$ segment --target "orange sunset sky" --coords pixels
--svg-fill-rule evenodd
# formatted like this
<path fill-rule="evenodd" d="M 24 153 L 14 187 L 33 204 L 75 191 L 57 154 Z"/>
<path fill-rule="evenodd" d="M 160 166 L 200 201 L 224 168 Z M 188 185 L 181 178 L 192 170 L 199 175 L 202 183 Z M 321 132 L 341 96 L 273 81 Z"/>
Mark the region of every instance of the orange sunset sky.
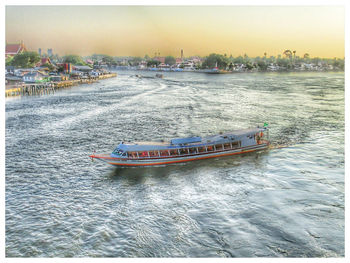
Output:
<path fill-rule="evenodd" d="M 60 55 L 75 54 L 84 56 L 95 53 L 116 56 L 154 56 L 155 52 L 159 52 L 161 56 L 171 55 L 179 57 L 182 48 L 185 56 L 199 55 L 205 56 L 211 53 L 218 53 L 236 56 L 246 54 L 252 57 L 261 56 L 266 52 L 268 56 L 277 56 L 287 49 L 296 50 L 296 55 L 303 56 L 304 53 L 309 53 L 311 57 L 344 58 L 344 52 L 345 8 L 340 6 L 6 6 L 6 43 L 14 43 L 23 40 L 27 49 L 37 51 L 39 47 L 45 52 L 49 48 Z"/>

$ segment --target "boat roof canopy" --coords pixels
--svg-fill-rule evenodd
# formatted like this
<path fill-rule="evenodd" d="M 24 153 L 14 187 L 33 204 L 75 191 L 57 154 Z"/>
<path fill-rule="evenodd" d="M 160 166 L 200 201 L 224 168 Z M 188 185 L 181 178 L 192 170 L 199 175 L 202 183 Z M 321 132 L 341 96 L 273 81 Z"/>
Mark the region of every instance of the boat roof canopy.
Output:
<path fill-rule="evenodd" d="M 267 130 L 263 127 L 259 127 L 257 128 L 245 129 L 241 130 L 237 130 L 232 132 L 218 135 L 210 136 L 202 138 L 203 137 L 195 137 L 181 138 L 173 139 L 169 142 L 144 142 L 128 143 L 124 144 L 123 142 L 119 144 L 116 150 L 118 149 L 124 152 L 129 151 L 144 151 L 161 150 L 174 149 L 180 147 L 191 147 L 191 145 L 184 145 L 186 144 L 197 143 L 201 143 L 197 145 L 203 145 L 219 143 L 225 143 L 226 141 L 239 140 L 243 140 L 245 136 L 251 136 L 259 132 Z M 193 146 L 196 147 L 196 145 Z"/>
<path fill-rule="evenodd" d="M 169 148 L 169 144 L 167 145 L 161 145 L 154 143 L 154 145 L 146 144 L 148 145 L 136 144 L 125 144 L 121 143 L 117 148 L 125 152 L 126 151 L 146 151 L 161 150 L 165 150 L 171 148 L 170 146 Z"/>
<path fill-rule="evenodd" d="M 228 134 L 232 135 L 240 136 L 245 135 L 251 135 L 261 131 L 265 131 L 266 129 L 263 127 L 259 127 L 255 128 L 245 129 L 233 131 L 234 132 Z"/>
<path fill-rule="evenodd" d="M 200 137 L 187 137 L 189 138 L 184 138 L 172 139 L 171 142 L 172 145 L 186 144 L 191 143 L 201 142 L 202 140 L 202 138 Z"/>

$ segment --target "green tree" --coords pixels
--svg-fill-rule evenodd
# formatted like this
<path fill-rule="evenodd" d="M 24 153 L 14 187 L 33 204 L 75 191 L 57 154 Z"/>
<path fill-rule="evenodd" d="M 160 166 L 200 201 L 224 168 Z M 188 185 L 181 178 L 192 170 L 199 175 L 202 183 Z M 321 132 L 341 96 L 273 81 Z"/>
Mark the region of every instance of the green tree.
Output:
<path fill-rule="evenodd" d="M 266 59 L 266 60 L 268 64 L 272 63 L 276 63 L 276 57 L 272 56 L 270 56 L 270 57 Z"/>
<path fill-rule="evenodd" d="M 340 59 L 334 58 L 330 63 L 335 67 L 339 69 L 344 70 L 344 60 Z"/>
<path fill-rule="evenodd" d="M 10 63 L 13 66 L 21 68 L 29 68 L 33 67 L 40 61 L 40 57 L 38 53 L 36 52 L 24 52 L 14 56 Z"/>
<path fill-rule="evenodd" d="M 288 68 L 290 63 L 289 59 L 281 58 L 280 57 L 276 60 L 278 61 L 276 61 L 278 66 Z"/>
<path fill-rule="evenodd" d="M 55 54 L 50 57 L 51 62 L 57 63 L 60 62 L 60 56 L 59 58 L 58 54 Z"/>
<path fill-rule="evenodd" d="M 233 62 L 239 64 L 243 64 L 244 62 L 244 58 L 241 56 L 234 58 Z"/>
<path fill-rule="evenodd" d="M 292 58 L 292 54 L 291 50 L 285 50 L 283 53 L 284 55 L 290 59 Z"/>
<path fill-rule="evenodd" d="M 63 63 L 70 63 L 74 65 L 87 65 L 80 56 L 76 55 L 67 55 L 63 57 Z"/>
<path fill-rule="evenodd" d="M 318 57 L 313 58 L 311 59 L 312 63 L 317 64 L 321 62 L 321 59 Z"/>
<path fill-rule="evenodd" d="M 95 54 L 94 53 L 91 57 L 91 59 L 93 62 L 97 62 L 99 59 L 99 55 Z"/>
<path fill-rule="evenodd" d="M 48 63 L 46 63 L 42 65 L 42 67 L 46 67 L 51 71 L 53 71 L 55 68 L 52 64 Z"/>
<path fill-rule="evenodd" d="M 247 64 L 246 62 L 246 66 L 248 70 L 250 70 L 254 68 L 254 64 L 253 66 L 249 61 Z"/>
<path fill-rule="evenodd" d="M 257 63 L 258 68 L 263 71 L 266 71 L 267 69 L 267 63 L 263 60 L 258 60 Z"/>
<path fill-rule="evenodd" d="M 233 69 L 233 64 L 232 61 L 229 65 L 229 68 L 228 68 L 231 72 Z"/>
<path fill-rule="evenodd" d="M 170 66 L 175 64 L 176 63 L 176 59 L 175 58 L 171 56 L 167 56 L 166 58 L 165 56 L 165 64 L 171 65 Z"/>
<path fill-rule="evenodd" d="M 226 68 L 229 63 L 229 59 L 222 55 L 213 53 L 206 57 L 202 65 L 203 68 L 212 68 L 216 66 L 220 69 L 226 69 Z"/>
<path fill-rule="evenodd" d="M 12 56 L 10 56 L 6 58 L 5 63 L 6 66 L 11 66 L 13 58 L 15 57 Z"/>
<path fill-rule="evenodd" d="M 160 62 L 156 60 L 149 60 L 148 62 L 147 60 L 147 65 L 148 67 L 157 66 L 161 63 Z"/>
<path fill-rule="evenodd" d="M 102 58 L 102 62 L 107 63 L 105 64 L 111 65 L 115 64 L 115 61 L 113 57 L 108 55 L 103 55 Z"/>
<path fill-rule="evenodd" d="M 142 60 L 142 58 L 140 57 L 134 57 L 130 60 L 130 64 L 133 66 L 138 66 Z"/>
<path fill-rule="evenodd" d="M 64 72 L 64 67 L 65 66 L 61 65 L 57 67 L 57 71 L 60 72 Z"/>

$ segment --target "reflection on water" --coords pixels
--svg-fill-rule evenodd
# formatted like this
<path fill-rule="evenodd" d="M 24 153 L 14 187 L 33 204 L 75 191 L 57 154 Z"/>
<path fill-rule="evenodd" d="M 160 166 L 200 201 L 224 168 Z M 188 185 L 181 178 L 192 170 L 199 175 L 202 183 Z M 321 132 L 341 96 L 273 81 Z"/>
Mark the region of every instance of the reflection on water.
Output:
<path fill-rule="evenodd" d="M 153 78 L 152 72 L 142 72 L 150 78 L 135 78 L 136 71 L 119 73 L 118 78 L 105 80 L 98 83 L 73 87 L 48 96 L 29 97 L 6 100 L 6 256 L 11 257 L 272 257 L 344 257 L 344 75 L 339 73 L 261 74 L 236 74 L 210 75 L 190 73 L 164 73 L 164 79 Z M 272 149 L 265 151 L 167 166 L 136 168 L 116 168 L 101 162 L 91 162 L 88 156 L 93 151 L 110 153 L 120 141 L 166 140 L 188 136 L 204 136 L 260 125 L 269 122 Z"/>

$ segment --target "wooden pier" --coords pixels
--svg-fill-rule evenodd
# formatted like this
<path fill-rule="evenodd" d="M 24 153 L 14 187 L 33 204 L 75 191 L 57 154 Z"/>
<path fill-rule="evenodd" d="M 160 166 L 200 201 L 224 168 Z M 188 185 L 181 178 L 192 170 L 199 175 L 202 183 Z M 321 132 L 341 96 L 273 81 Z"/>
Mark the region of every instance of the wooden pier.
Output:
<path fill-rule="evenodd" d="M 57 82 L 35 83 L 31 83 L 15 85 L 6 85 L 5 93 L 5 97 L 16 96 L 23 96 L 30 95 L 28 96 L 39 95 L 43 95 L 52 94 L 59 89 L 81 84 L 88 84 L 96 82 L 101 79 L 111 78 L 112 77 L 116 77 L 117 75 L 115 72 L 110 74 L 106 74 L 91 78 L 61 81 Z"/>

